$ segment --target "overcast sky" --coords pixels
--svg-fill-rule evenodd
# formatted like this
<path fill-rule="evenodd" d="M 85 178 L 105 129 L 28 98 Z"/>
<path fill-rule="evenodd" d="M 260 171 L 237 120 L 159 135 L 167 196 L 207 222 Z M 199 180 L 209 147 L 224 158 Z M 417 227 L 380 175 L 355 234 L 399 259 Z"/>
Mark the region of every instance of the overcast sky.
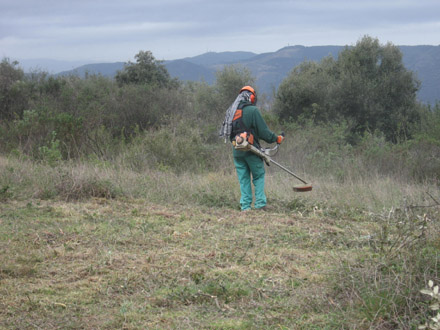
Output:
<path fill-rule="evenodd" d="M 169 60 L 199 55 L 209 51 L 249 51 L 257 53 L 272 52 L 289 45 L 354 45 L 364 34 L 378 39 L 382 43 L 391 42 L 396 45 L 440 45 L 440 0 L 277 0 L 273 1 L 191 0 L 30 0 L 0 0 L 0 56 L 18 59 L 48 58 L 62 60 L 80 60 L 113 62 L 133 60 L 135 54 L 142 50 L 150 50 L 157 59 Z"/>

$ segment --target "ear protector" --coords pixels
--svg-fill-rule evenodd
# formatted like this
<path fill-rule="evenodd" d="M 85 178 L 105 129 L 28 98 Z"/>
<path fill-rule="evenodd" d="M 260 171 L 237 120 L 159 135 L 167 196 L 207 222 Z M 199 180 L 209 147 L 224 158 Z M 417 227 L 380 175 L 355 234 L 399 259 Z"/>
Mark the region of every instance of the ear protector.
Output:
<path fill-rule="evenodd" d="M 251 92 L 252 95 L 250 97 L 250 102 L 254 105 L 256 104 L 257 100 L 257 98 L 255 90 L 250 86 L 245 86 L 240 90 L 240 94 L 243 91 L 247 91 Z"/>

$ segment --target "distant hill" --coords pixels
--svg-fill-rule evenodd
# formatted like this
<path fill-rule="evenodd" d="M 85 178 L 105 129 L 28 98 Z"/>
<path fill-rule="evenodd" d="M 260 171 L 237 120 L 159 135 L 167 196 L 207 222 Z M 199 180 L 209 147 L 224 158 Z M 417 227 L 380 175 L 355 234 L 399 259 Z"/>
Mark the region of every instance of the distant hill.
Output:
<path fill-rule="evenodd" d="M 83 65 L 72 70 L 67 71 L 63 71 L 56 74 L 57 76 L 70 75 L 76 75 L 84 78 L 86 74 L 99 74 L 106 77 L 114 77 L 119 70 L 123 69 L 124 65 L 124 62 L 116 62 L 114 63 L 105 63 L 89 64 Z"/>
<path fill-rule="evenodd" d="M 260 92 L 270 95 L 295 66 L 306 60 L 311 61 L 319 61 L 328 56 L 335 58 L 346 46 L 314 46 L 310 47 L 300 46 L 289 46 L 274 52 L 256 54 L 249 52 L 223 52 L 217 53 L 209 52 L 198 56 L 170 61 L 165 61 L 164 63 L 171 76 L 184 81 L 204 81 L 210 84 L 215 81 L 215 72 L 222 69 L 224 65 L 233 64 L 239 64 L 248 68 L 256 78 L 256 86 Z M 433 104 L 440 99 L 440 46 L 399 46 L 403 55 L 403 61 L 406 68 L 414 72 L 421 82 L 421 86 L 418 96 L 420 101 Z M 60 75 L 73 74 L 84 76 L 86 72 L 90 74 L 99 74 L 109 77 L 113 76 L 124 67 L 124 62 L 111 63 L 91 64 L 81 66 L 73 70 L 61 72 Z"/>
<path fill-rule="evenodd" d="M 184 81 L 202 81 L 206 82 L 210 84 L 214 83 L 215 79 L 215 70 L 211 68 L 196 64 L 187 60 L 173 60 L 165 63 L 166 68 L 172 77 L 176 77 Z"/>
<path fill-rule="evenodd" d="M 399 46 L 403 54 L 403 61 L 406 68 L 416 73 L 417 77 L 421 82 L 421 87 L 418 94 L 418 99 L 424 102 L 434 104 L 436 101 L 440 101 L 440 46 Z"/>
<path fill-rule="evenodd" d="M 256 56 L 257 54 L 250 52 L 223 52 L 219 53 L 213 52 L 209 52 L 204 54 L 193 57 L 187 58 L 183 58 L 188 62 L 202 66 L 207 67 L 214 66 L 220 64 L 224 64 L 235 63 L 239 61 L 247 60 Z"/>

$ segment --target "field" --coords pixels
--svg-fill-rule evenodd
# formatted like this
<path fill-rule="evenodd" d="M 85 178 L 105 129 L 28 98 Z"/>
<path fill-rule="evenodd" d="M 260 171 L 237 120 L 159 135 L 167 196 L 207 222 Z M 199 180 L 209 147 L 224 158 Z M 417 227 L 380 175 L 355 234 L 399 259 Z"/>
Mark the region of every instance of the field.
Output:
<path fill-rule="evenodd" d="M 243 85 L 255 86 L 256 79 L 247 67 L 231 65 L 217 71 L 215 84 L 172 80 L 165 67 L 148 51 L 140 51 L 113 79 L 102 76 L 54 76 L 44 72 L 24 73 L 17 62 L 4 58 L 0 64 L 0 329 L 413 329 L 420 328 L 439 329 L 440 235 L 440 104 L 428 105 L 417 102 L 418 82 L 415 75 L 404 67 L 399 49 L 391 44 L 383 45 L 367 35 L 353 47 L 346 48 L 336 60 L 328 56 L 319 63 L 305 61 L 295 68 L 271 95 L 258 94 L 258 106 L 267 125 L 276 136 L 284 131 L 286 138 L 274 159 L 313 184 L 313 191 L 299 194 L 291 189 L 299 182 L 275 166 L 267 167 L 266 187 L 269 205 L 267 212 L 239 212 L 240 193 L 230 147 L 218 139 L 218 132 L 227 110 Z"/>
<path fill-rule="evenodd" d="M 63 163 L 55 167 L 30 161 L 2 157 L 0 161 L 1 194 L 0 221 L 0 328 L 11 329 L 372 329 L 416 328 L 433 314 L 427 307 L 428 301 L 420 292 L 430 280 L 439 281 L 439 195 L 437 187 L 428 183 L 410 183 L 384 177 L 372 177 L 368 180 L 339 182 L 331 177 L 311 177 L 315 187 L 311 193 L 294 193 L 291 188 L 296 182 L 277 170 L 270 168 L 267 175 L 267 192 L 270 208 L 267 212 L 253 211 L 243 213 L 238 210 L 239 190 L 234 173 L 175 174 L 165 171 L 135 172 L 97 164 Z"/>

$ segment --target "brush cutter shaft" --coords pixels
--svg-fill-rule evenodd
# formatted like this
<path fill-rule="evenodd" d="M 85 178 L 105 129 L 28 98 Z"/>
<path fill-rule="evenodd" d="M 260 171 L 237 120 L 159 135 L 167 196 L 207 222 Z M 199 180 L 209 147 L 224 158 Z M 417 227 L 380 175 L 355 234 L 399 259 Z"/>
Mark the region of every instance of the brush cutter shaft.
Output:
<path fill-rule="evenodd" d="M 312 189 L 312 185 L 307 183 L 306 181 L 302 179 L 285 167 L 270 158 L 276 153 L 279 147 L 279 143 L 273 148 L 265 148 L 267 149 L 258 148 L 250 143 L 245 139 L 240 139 L 236 138 L 233 142 L 234 148 L 238 150 L 246 151 L 250 151 L 255 154 L 262 158 L 268 166 L 272 163 L 276 165 L 288 173 L 293 176 L 304 184 L 304 186 L 294 187 L 294 191 L 300 192 L 311 191 Z"/>
<path fill-rule="evenodd" d="M 282 165 L 271 159 L 270 158 L 270 162 L 276 165 L 285 171 L 299 180 L 305 184 L 309 184 L 308 183 L 299 177 L 288 169 Z"/>
<path fill-rule="evenodd" d="M 299 177 L 291 171 L 282 165 L 273 160 L 269 155 L 262 150 L 252 145 L 248 145 L 250 146 L 250 151 L 259 156 L 265 161 L 268 166 L 271 162 L 272 163 L 276 165 L 285 171 L 299 180 L 306 185 L 308 185 L 308 183 L 304 180 Z M 278 149 L 279 145 L 277 145 L 276 148 L 268 149 L 272 151 Z"/>

